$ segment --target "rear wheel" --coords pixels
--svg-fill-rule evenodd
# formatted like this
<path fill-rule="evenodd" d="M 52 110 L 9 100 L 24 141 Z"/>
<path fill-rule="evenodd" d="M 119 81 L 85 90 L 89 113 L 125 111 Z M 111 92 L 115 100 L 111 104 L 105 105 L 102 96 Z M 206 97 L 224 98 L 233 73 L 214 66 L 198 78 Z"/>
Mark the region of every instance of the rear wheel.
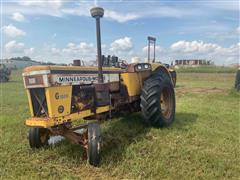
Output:
<path fill-rule="evenodd" d="M 29 134 L 29 143 L 31 148 L 40 148 L 48 145 L 48 141 L 50 136 L 49 135 L 49 130 L 45 128 L 41 128 L 33 127 L 31 129 L 30 127 Z"/>
<path fill-rule="evenodd" d="M 140 104 L 142 113 L 144 117 L 146 123 L 151 125 L 153 126 L 160 127 L 169 125 L 174 121 L 175 113 L 175 95 L 173 85 L 169 76 L 165 73 L 161 71 L 160 71 L 153 74 L 144 82 L 144 86 L 142 90 L 141 97 L 141 102 Z"/>
<path fill-rule="evenodd" d="M 88 151 L 87 149 L 88 155 L 88 160 L 89 164 L 94 166 L 98 166 L 100 162 L 100 156 L 101 142 L 101 138 L 100 125 L 97 123 L 90 123 L 88 126 Z"/>

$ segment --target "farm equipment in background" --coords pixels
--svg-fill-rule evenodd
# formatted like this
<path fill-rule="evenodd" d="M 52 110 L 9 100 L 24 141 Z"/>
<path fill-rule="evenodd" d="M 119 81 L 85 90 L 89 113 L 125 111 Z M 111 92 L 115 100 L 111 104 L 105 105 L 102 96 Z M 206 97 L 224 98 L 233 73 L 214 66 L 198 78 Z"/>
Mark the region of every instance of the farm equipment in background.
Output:
<path fill-rule="evenodd" d="M 98 165 L 100 161 L 101 138 L 99 121 L 103 119 L 114 117 L 115 113 L 128 110 L 132 112 L 142 112 L 144 121 L 147 125 L 158 127 L 167 126 L 174 122 L 175 112 L 175 99 L 174 84 L 169 70 L 163 65 L 159 63 L 150 62 L 146 63 L 134 63 L 128 64 L 119 60 L 117 57 L 109 57 L 109 61 L 105 62 L 101 52 L 100 19 L 104 13 L 103 8 L 97 7 L 91 9 L 91 14 L 96 20 L 98 67 L 68 66 L 34 66 L 25 68 L 23 73 L 24 85 L 26 89 L 28 98 L 31 115 L 24 123 L 30 127 L 29 134 L 29 143 L 32 148 L 39 148 L 48 145 L 48 141 L 51 136 L 60 135 L 74 143 L 82 145 L 86 150 L 89 163 L 94 166 Z M 73 122 L 84 118 L 85 123 L 75 126 Z"/>
<path fill-rule="evenodd" d="M 236 73 L 235 81 L 235 85 L 234 86 L 237 91 L 240 91 L 240 69 L 239 67 Z"/>
<path fill-rule="evenodd" d="M 0 64 L 0 82 L 8 82 L 10 78 L 11 72 L 12 71 L 3 64 Z"/>

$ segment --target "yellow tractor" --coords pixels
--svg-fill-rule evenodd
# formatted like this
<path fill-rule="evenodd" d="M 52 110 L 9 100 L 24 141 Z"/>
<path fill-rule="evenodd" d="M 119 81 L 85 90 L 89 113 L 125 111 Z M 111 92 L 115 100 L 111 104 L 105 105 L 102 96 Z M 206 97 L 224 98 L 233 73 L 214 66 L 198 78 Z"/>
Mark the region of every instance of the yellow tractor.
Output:
<path fill-rule="evenodd" d="M 127 108 L 133 110 L 130 112 L 142 112 L 144 122 L 148 125 L 157 127 L 168 126 L 174 121 L 175 113 L 175 95 L 173 81 L 169 70 L 163 65 L 159 63 L 135 63 L 127 64 L 116 57 L 107 58 L 107 63 L 102 56 L 101 49 L 100 22 L 100 18 L 103 17 L 104 11 L 102 7 L 95 7 L 90 10 L 92 16 L 96 19 L 98 67 L 74 66 L 34 66 L 25 68 L 23 73 L 24 85 L 27 93 L 31 115 L 31 118 L 26 119 L 25 124 L 30 127 L 28 139 L 31 148 L 40 148 L 47 145 L 50 137 L 60 135 L 74 143 L 82 145 L 86 150 L 89 164 L 96 166 L 100 163 L 101 138 L 99 121 L 103 119 L 113 117 L 115 112 L 121 111 Z M 76 126 L 73 122 L 84 118 L 84 122 Z"/>

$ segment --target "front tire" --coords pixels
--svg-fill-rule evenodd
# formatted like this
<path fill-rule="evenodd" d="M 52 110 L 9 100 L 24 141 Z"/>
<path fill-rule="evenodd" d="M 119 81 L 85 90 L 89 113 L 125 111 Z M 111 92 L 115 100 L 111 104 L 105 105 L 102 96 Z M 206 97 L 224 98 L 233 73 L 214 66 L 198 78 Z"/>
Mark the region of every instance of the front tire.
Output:
<path fill-rule="evenodd" d="M 28 136 L 30 147 L 33 148 L 40 148 L 46 146 L 48 146 L 48 141 L 50 136 L 49 135 L 49 130 L 45 128 L 32 127 L 31 129 L 30 127 L 29 134 L 29 138 Z"/>
<path fill-rule="evenodd" d="M 175 116 L 175 94 L 173 85 L 170 78 L 165 72 L 159 71 L 160 72 L 156 72 L 150 76 L 147 80 L 145 80 L 141 95 L 141 104 L 140 102 L 141 109 L 145 122 L 150 125 L 157 127 L 161 127 L 170 125 L 174 120 Z"/>
<path fill-rule="evenodd" d="M 93 166 L 98 166 L 100 162 L 100 158 L 101 142 L 101 138 L 100 125 L 97 123 L 90 123 L 88 126 L 88 151 L 87 149 L 88 155 L 88 163 Z"/>

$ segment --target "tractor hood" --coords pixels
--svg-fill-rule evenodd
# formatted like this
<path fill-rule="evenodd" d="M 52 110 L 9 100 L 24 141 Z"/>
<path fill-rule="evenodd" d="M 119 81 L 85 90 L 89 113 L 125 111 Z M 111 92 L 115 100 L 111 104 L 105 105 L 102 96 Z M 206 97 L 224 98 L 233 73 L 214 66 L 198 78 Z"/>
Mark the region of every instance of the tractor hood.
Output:
<path fill-rule="evenodd" d="M 72 85 L 89 84 L 96 83 L 98 79 L 98 71 L 97 67 L 89 67 L 67 66 L 32 66 L 24 69 L 23 73 L 23 77 L 25 88 L 33 88 L 46 87 L 64 85 Z M 119 81 L 119 73 L 123 72 L 125 71 L 119 68 L 112 68 L 106 67 L 108 68 L 103 68 L 103 75 L 104 81 L 105 83 L 110 82 Z"/>

